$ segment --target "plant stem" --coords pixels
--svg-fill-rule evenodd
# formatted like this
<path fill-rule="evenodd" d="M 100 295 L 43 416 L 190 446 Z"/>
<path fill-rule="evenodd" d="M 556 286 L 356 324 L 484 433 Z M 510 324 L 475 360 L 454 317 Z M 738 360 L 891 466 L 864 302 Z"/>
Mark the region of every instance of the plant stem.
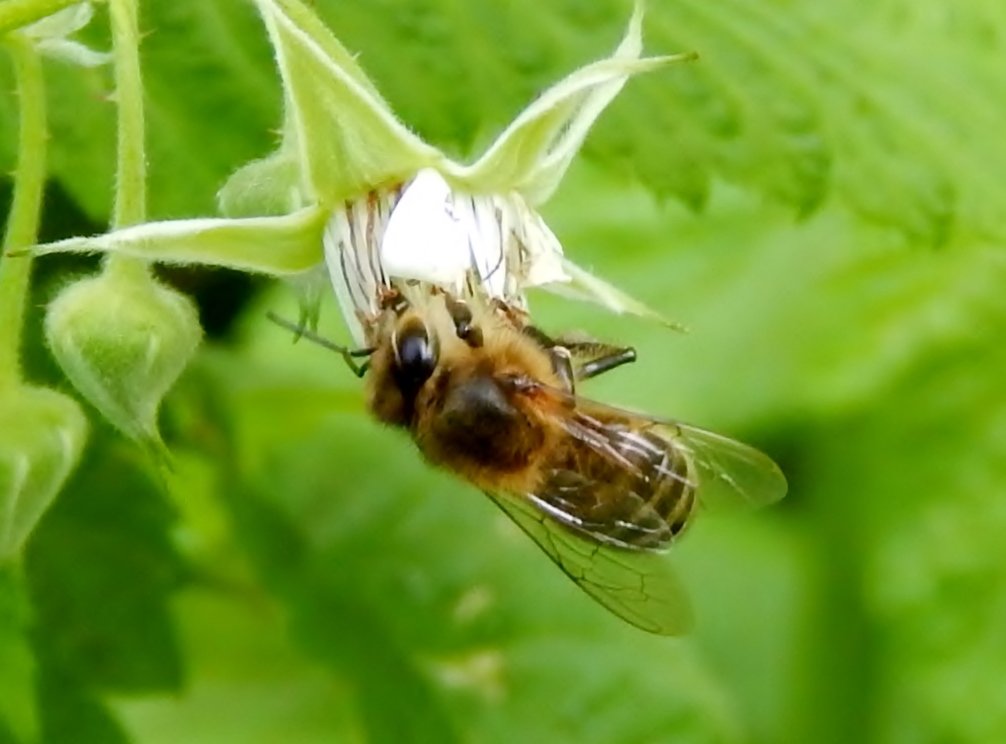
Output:
<path fill-rule="evenodd" d="M 41 62 L 30 41 L 12 33 L 5 39 L 13 62 L 19 102 L 19 124 L 17 165 L 14 177 L 13 197 L 4 240 L 4 252 L 36 244 L 45 174 L 45 158 L 47 137 L 44 80 Z M 20 350 L 26 298 L 29 287 L 31 260 L 30 255 L 16 258 L 6 257 L 0 259 L 0 389 L 18 383 L 20 375 Z"/>
<path fill-rule="evenodd" d="M 0 4 L 0 35 L 27 25 L 53 14 L 62 9 L 80 2 L 80 0 L 6 0 Z"/>
<path fill-rule="evenodd" d="M 145 158 L 143 92 L 139 58 L 138 10 L 136 0 L 108 0 L 113 40 L 117 109 L 117 166 L 115 200 L 112 227 L 116 229 L 143 222 L 146 217 L 146 162 Z M 117 273 L 147 274 L 147 264 L 139 258 L 112 255 L 107 258 L 106 268 Z"/>

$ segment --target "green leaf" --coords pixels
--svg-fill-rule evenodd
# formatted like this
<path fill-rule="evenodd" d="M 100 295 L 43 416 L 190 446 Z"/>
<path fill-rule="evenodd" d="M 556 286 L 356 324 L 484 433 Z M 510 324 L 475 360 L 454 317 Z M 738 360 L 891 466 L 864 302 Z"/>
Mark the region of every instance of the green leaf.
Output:
<path fill-rule="evenodd" d="M 1006 552 L 1001 537 L 1006 521 L 1000 488 L 1006 477 L 1006 413 L 999 382 L 1006 366 L 1001 347 L 962 337 L 957 343 L 934 347 L 901 374 L 871 410 L 853 413 L 827 434 L 815 438 L 814 465 L 822 480 L 811 496 L 820 502 L 822 512 L 835 514 L 837 525 L 828 549 L 834 554 L 845 540 L 855 539 L 865 550 L 858 565 L 862 592 L 859 605 L 851 609 L 867 627 L 869 643 L 876 645 L 879 670 L 856 669 L 868 685 L 862 692 L 866 706 L 880 706 L 875 728 L 877 741 L 935 740 L 983 743 L 1006 736 L 1000 690 L 1000 671 L 1006 660 L 1006 646 L 997 630 L 1006 600 Z M 987 329 L 1006 329 L 1006 311 L 1001 304 L 982 307 L 981 322 Z M 837 513 L 839 495 L 855 495 L 859 524 Z M 855 475 L 845 465 L 851 461 L 857 464 Z"/>
<path fill-rule="evenodd" d="M 25 569 L 33 608 L 33 638 L 36 654 L 44 663 L 41 711 L 60 710 L 57 690 L 65 685 L 133 693 L 153 690 L 174 691 L 181 685 L 182 665 L 168 605 L 170 594 L 181 582 L 182 566 L 168 538 L 173 516 L 154 483 L 139 464 L 137 452 L 104 431 L 29 545 Z M 81 715 L 89 716 L 90 703 L 81 700 Z"/>
<path fill-rule="evenodd" d="M 41 713 L 42 741 L 49 742 L 73 741 L 82 744 L 128 744 L 129 738 L 118 722 L 95 695 L 79 685 L 77 680 L 53 668 L 42 667 L 37 684 L 39 705 Z"/>
<path fill-rule="evenodd" d="M 919 242 L 934 244 L 981 235 L 1003 236 L 1002 187 L 996 177 L 1006 152 L 998 140 L 970 136 L 979 121 L 985 131 L 995 131 L 993 110 L 1003 84 L 986 39 L 999 22 L 992 4 L 978 4 L 959 11 L 958 16 L 918 10 L 931 4 L 896 0 L 877 6 L 792 3 L 783 11 L 736 0 L 715 5 L 694 0 L 649 3 L 644 30 L 645 47 L 653 54 L 695 49 L 701 60 L 688 68 L 636 81 L 600 121 L 586 148 L 597 162 L 633 173 L 659 195 L 674 195 L 695 206 L 705 202 L 711 178 L 718 176 L 766 194 L 806 215 L 832 195 L 867 219 L 898 228 Z M 495 128 L 501 128 L 540 86 L 566 72 L 615 38 L 626 11 L 623 3 L 593 3 L 588 10 L 564 3 L 456 4 L 387 0 L 379 17 L 360 6 L 321 3 L 319 9 L 349 48 L 363 51 L 366 68 L 399 115 L 434 143 L 457 143 L 465 151 Z M 422 70 L 422 85 L 401 69 Z M 954 23 L 974 33 L 949 34 Z M 975 82 L 960 87 L 960 74 Z"/>
<path fill-rule="evenodd" d="M 660 410 L 686 420 L 703 419 L 724 424 L 841 412 L 866 403 L 928 348 L 975 336 L 987 308 L 998 307 L 1004 266 L 996 250 L 949 251 L 919 255 L 892 233 L 863 226 L 848 215 L 833 209 L 794 226 L 786 213 L 731 190 L 721 190 L 707 215 L 693 215 L 654 204 L 642 194 L 615 187 L 594 169 L 582 169 L 577 184 L 561 192 L 545 212 L 550 222 L 565 239 L 566 252 L 663 314 L 680 319 L 691 334 L 670 339 L 659 328 L 591 317 L 592 330 L 635 345 L 641 363 L 597 382 L 600 390 L 624 396 L 626 404 Z M 536 316 L 547 325 L 577 327 L 584 324 L 581 307 L 535 297 Z M 636 385 L 651 367 L 667 370 L 666 384 L 654 394 L 636 395 Z M 743 374 L 724 374 L 722 370 L 743 370 Z"/>
<path fill-rule="evenodd" d="M 1003 649 L 994 630 L 1003 587 L 1001 487 L 1006 410 L 1000 391 L 1006 360 L 995 340 L 1006 330 L 1005 263 L 998 250 L 961 250 L 919 255 L 886 231 L 870 230 L 841 213 L 825 212 L 797 226 L 763 205 L 721 189 L 704 218 L 656 208 L 637 195 L 605 187 L 605 181 L 586 169 L 580 182 L 549 206 L 572 254 L 581 248 L 612 278 L 688 321 L 692 334 L 671 340 L 656 330 L 597 318 L 590 329 L 636 347 L 640 363 L 593 383 L 590 395 L 697 422 L 779 449 L 791 486 L 791 521 L 806 538 L 775 573 L 801 569 L 802 600 L 794 604 L 805 624 L 784 634 L 781 646 L 796 665 L 791 682 L 783 674 L 778 694 L 765 700 L 763 676 L 745 682 L 752 620 L 736 625 L 765 589 L 738 587 L 732 601 L 719 592 L 717 618 L 733 630 L 717 638 L 713 651 L 766 740 L 843 742 L 864 737 L 864 717 L 883 700 L 872 734 L 877 741 L 930 740 L 924 732 L 936 731 L 948 741 L 983 742 L 1002 737 L 995 699 Z M 698 538 L 685 548 L 699 577 L 711 571 L 721 581 L 731 550 Z M 535 318 L 549 326 L 585 322 L 576 309 L 541 303 Z M 656 251 L 669 234 L 680 243 L 675 251 Z M 752 579 L 752 565 L 737 559 L 737 571 Z M 742 547 L 750 532 L 721 538 Z M 979 714 L 952 691 L 966 689 Z M 757 541 L 746 548 L 748 559 L 760 549 Z M 705 633 L 701 600 L 697 632 Z"/>
<path fill-rule="evenodd" d="M 243 744 L 268 744 L 293 735 L 300 742 L 362 741 L 345 684 L 333 679 L 316 663 L 298 653 L 291 642 L 282 609 L 258 588 L 247 584 L 227 593 L 209 586 L 196 586 L 181 593 L 173 605 L 180 620 L 184 647 L 190 660 L 185 693 L 168 697 L 121 698 L 114 701 L 114 708 L 135 741 L 145 744 L 239 741 Z"/>

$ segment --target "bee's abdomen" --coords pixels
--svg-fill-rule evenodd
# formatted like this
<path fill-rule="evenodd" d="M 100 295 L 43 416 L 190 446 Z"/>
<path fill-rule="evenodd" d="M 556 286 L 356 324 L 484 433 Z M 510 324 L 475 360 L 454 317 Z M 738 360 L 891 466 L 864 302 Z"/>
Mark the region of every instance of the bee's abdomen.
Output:
<path fill-rule="evenodd" d="M 696 484 L 692 475 L 692 464 L 687 452 L 677 449 L 668 448 L 667 441 L 647 432 L 625 431 L 619 453 L 620 463 L 612 468 L 609 488 L 619 494 L 611 500 L 619 505 L 623 514 L 612 515 L 610 536 L 627 547 L 649 550 L 658 550 L 668 546 L 688 525 L 695 505 Z"/>
<path fill-rule="evenodd" d="M 666 440 L 653 433 L 608 425 L 604 443 L 594 442 L 594 446 L 585 446 L 581 439 L 556 464 L 538 495 L 558 512 L 567 516 L 566 523 L 600 541 L 631 549 L 658 550 L 667 546 L 687 525 L 694 510 L 696 486 L 691 459 L 687 451 L 670 446 Z"/>
<path fill-rule="evenodd" d="M 666 543 L 674 538 L 688 525 L 695 506 L 696 486 L 692 464 L 689 454 L 681 449 L 669 449 L 666 442 L 651 435 L 643 435 L 654 448 L 653 455 L 639 465 L 639 477 L 642 482 L 641 490 L 647 506 L 660 516 L 666 526 Z"/>

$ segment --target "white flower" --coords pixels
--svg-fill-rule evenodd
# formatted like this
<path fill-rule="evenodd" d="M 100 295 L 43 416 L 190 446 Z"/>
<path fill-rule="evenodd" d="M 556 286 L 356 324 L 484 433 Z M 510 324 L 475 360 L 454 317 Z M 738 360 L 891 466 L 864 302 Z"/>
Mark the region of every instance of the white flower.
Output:
<path fill-rule="evenodd" d="M 391 278 L 417 280 L 455 291 L 473 287 L 523 308 L 525 288 L 542 285 L 593 300 L 614 311 L 656 316 L 651 310 L 570 262 L 536 209 L 553 194 L 595 120 L 632 75 L 694 56 L 641 57 L 642 2 L 637 3 L 623 40 L 610 56 L 578 69 L 538 97 L 504 131 L 480 158 L 469 164 L 457 163 L 413 134 L 396 117 L 349 52 L 301 0 L 255 0 L 273 45 L 284 89 L 285 112 L 282 143 L 275 154 L 239 169 L 220 192 L 221 209 L 230 217 L 147 224 L 93 238 L 78 238 L 39 247 L 36 252 L 101 250 L 137 255 L 154 260 L 221 265 L 295 278 L 310 287 L 323 260 L 355 342 L 364 342 L 359 315 L 376 309 L 377 287 Z M 306 319 L 316 318 L 316 288 L 307 292 Z"/>
<path fill-rule="evenodd" d="M 525 288 L 570 282 L 559 241 L 537 213 L 530 208 L 519 193 L 476 195 L 453 189 L 436 169 L 428 168 L 421 171 L 404 189 L 388 191 L 369 199 L 353 202 L 333 214 L 324 236 L 326 264 L 344 316 L 356 344 L 368 344 L 359 317 L 377 314 L 379 289 L 391 279 L 416 280 L 441 287 L 461 297 L 477 289 L 481 294 L 501 299 L 518 308 L 526 309 Z"/>

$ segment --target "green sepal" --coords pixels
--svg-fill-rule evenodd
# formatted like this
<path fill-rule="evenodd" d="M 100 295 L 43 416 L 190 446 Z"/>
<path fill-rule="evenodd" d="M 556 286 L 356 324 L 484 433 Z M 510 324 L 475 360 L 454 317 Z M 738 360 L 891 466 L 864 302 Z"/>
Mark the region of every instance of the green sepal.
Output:
<path fill-rule="evenodd" d="M 32 250 L 35 256 L 56 253 L 88 253 L 97 252 L 129 256 L 166 263 L 212 265 L 279 276 L 293 275 L 310 269 L 323 260 L 322 234 L 327 216 L 326 212 L 316 207 L 309 207 L 289 215 L 238 219 L 204 218 L 146 223 L 92 237 L 74 238 L 38 246 Z"/>
<path fill-rule="evenodd" d="M 374 189 L 411 178 L 420 169 L 440 163 L 445 159 L 440 151 L 424 142 L 399 121 L 351 55 L 310 9 L 296 0 L 256 0 L 259 10 L 268 31 L 284 86 L 286 107 L 286 137 L 296 149 L 304 177 L 302 185 L 305 198 L 329 205 L 360 196 Z"/>
<path fill-rule="evenodd" d="M 478 160 L 463 168 L 452 162 L 446 163 L 446 172 L 464 187 L 478 193 L 518 191 L 531 206 L 541 205 L 552 196 L 595 121 L 633 75 L 661 68 L 669 64 L 697 59 L 694 53 L 642 58 L 642 35 L 643 3 L 638 0 L 623 40 L 609 57 L 578 69 L 551 87 L 525 108 Z"/>

